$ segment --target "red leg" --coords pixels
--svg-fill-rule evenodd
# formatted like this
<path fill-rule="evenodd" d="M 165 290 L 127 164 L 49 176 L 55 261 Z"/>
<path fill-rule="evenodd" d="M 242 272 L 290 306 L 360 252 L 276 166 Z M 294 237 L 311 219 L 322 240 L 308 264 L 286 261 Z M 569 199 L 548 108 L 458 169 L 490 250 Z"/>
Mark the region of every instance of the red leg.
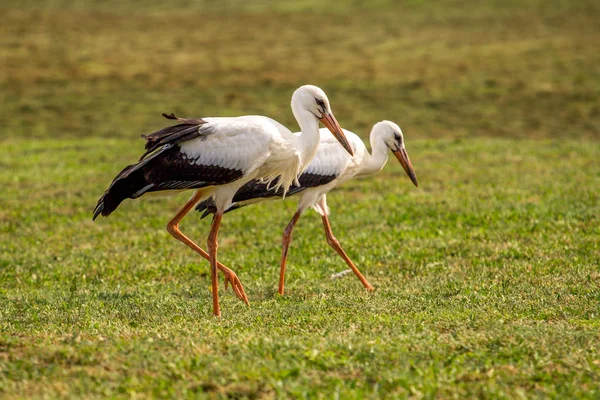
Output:
<path fill-rule="evenodd" d="M 327 216 L 323 214 L 322 218 L 326 236 L 328 244 L 340 255 L 362 283 L 366 289 L 370 290 L 374 289 L 370 283 L 366 279 L 356 267 L 344 251 L 341 246 L 339 242 L 335 237 L 332 232 Z"/>
<path fill-rule="evenodd" d="M 167 225 L 167 231 L 178 240 L 185 244 L 206 259 L 210 261 L 210 255 L 202 249 L 195 243 L 180 231 L 178 225 L 185 215 L 191 210 L 201 197 L 203 193 L 199 192 L 195 194 Z M 221 263 L 217 263 L 218 268 L 225 274 L 226 281 L 225 282 L 227 288 L 227 282 L 230 282 L 236 296 L 247 304 L 249 304 L 248 300 L 241 282 L 235 273 Z"/>
<path fill-rule="evenodd" d="M 287 256 L 290 243 L 292 239 L 292 232 L 294 227 L 301 215 L 301 211 L 297 211 L 294 215 L 284 231 L 282 245 L 282 255 L 280 265 L 280 274 L 279 287 L 278 291 L 280 295 L 284 295 L 284 285 L 286 266 Z"/>

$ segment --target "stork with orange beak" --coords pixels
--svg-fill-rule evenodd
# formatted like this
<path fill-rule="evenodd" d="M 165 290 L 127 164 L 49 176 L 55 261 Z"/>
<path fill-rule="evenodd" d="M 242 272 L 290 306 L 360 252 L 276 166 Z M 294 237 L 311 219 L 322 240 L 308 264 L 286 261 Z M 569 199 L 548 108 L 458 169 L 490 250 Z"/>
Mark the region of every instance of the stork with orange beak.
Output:
<path fill-rule="evenodd" d="M 362 283 L 366 289 L 373 290 L 372 286 L 349 258 L 332 232 L 328 217 L 330 212 L 326 200 L 326 194 L 330 191 L 353 178 L 373 175 L 381 170 L 386 164 L 389 150 L 394 154 L 415 186 L 418 186 L 417 178 L 405 147 L 403 134 L 399 126 L 390 121 L 381 121 L 373 126 L 370 136 L 371 155 L 361 139 L 354 133 L 346 130 L 342 130 L 352 147 L 353 155 L 343 151 L 329 131 L 325 129 L 320 130 L 320 143 L 316 155 L 304 172 L 298 179 L 299 183 L 291 186 L 286 195 L 299 195 L 297 211 L 284 231 L 280 267 L 279 294 L 283 295 L 288 251 L 294 227 L 302 214 L 307 208 L 312 207 L 321 215 L 328 244 L 340 255 Z M 267 185 L 257 180 L 253 180 L 241 187 L 235 195 L 231 204 L 226 211 L 230 211 L 260 201 L 279 198 L 284 195 L 283 191 L 270 189 Z M 197 210 L 204 211 L 203 217 L 218 210 L 210 199 L 197 204 Z"/>
<path fill-rule="evenodd" d="M 167 118 L 176 120 L 177 124 L 145 136 L 147 149 L 138 162 L 124 168 L 116 177 L 98 201 L 93 213 L 94 220 L 98 215 L 108 216 L 126 199 L 134 199 L 153 192 L 193 190 L 191 198 L 167 225 L 168 232 L 176 238 L 210 261 L 211 267 L 213 314 L 220 315 L 218 292 L 217 269 L 222 271 L 238 297 L 248 303 L 243 287 L 236 274 L 217 261 L 217 237 L 223 213 L 231 206 L 235 193 L 248 182 L 256 180 L 285 194 L 308 165 L 316 153 L 320 138 L 319 120 L 328 128 L 342 150 L 353 155 L 353 150 L 333 114 L 326 94 L 316 86 L 306 85 L 297 89 L 293 94 L 291 104 L 292 111 L 301 129 L 300 133 L 294 133 L 273 119 L 262 116 L 255 116 L 185 119 L 163 114 Z M 205 199 L 210 199 L 215 207 L 215 214 L 208 240 L 208 253 L 181 232 L 178 224 L 196 204 Z"/>

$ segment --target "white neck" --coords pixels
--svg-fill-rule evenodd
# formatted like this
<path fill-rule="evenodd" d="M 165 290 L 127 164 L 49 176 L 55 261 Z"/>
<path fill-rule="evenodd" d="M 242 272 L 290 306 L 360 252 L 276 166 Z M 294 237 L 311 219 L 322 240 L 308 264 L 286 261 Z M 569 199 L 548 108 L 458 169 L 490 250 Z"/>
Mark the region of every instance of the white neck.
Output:
<path fill-rule="evenodd" d="M 320 139 L 318 121 L 316 117 L 298 103 L 295 93 L 292 99 L 292 111 L 302 131 L 295 134 L 288 130 L 281 130 L 284 139 L 287 143 L 285 151 L 280 152 L 272 158 L 270 165 L 271 169 L 261 177 L 261 180 L 269 185 L 275 181 L 273 188 L 276 191 L 283 188 L 285 194 L 291 185 L 295 182 L 299 184 L 297 178 L 308 165 L 310 161 L 314 156 L 318 147 Z"/>
<path fill-rule="evenodd" d="M 298 102 L 292 101 L 292 111 L 299 125 L 301 131 L 299 135 L 293 137 L 294 143 L 294 147 L 299 151 L 299 155 L 304 169 L 315 155 L 320 141 L 319 122 L 316 116 L 301 106 Z"/>
<path fill-rule="evenodd" d="M 361 170 L 357 176 L 363 176 L 372 175 L 380 171 L 385 165 L 387 161 L 389 149 L 381 136 L 375 133 L 375 126 L 370 133 L 371 154 L 366 153 Z"/>

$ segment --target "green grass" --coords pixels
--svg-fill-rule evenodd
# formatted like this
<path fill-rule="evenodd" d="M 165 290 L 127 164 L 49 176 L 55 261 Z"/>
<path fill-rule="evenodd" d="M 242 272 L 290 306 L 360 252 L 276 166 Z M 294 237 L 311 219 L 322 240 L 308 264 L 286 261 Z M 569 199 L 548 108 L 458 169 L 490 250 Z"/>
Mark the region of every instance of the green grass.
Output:
<path fill-rule="evenodd" d="M 381 0 L 363 8 L 346 2 L 340 7 L 315 1 L 241 4 L 227 0 L 224 10 L 207 1 L 190 4 L 182 0 L 175 3 L 76 2 L 4 2 L 0 44 L 0 121 L 3 151 L 0 167 L 0 396 L 8 398 L 104 397 L 361 398 L 399 397 L 430 398 L 598 398 L 600 391 L 600 92 L 598 8 L 597 2 L 407 2 L 401 5 Z M 401 125 L 421 186 L 416 190 L 394 159 L 374 178 L 351 182 L 329 195 L 333 231 L 377 291 L 367 294 L 353 275 L 331 281 L 330 275 L 347 267 L 326 243 L 318 215 L 310 211 L 300 220 L 291 245 L 285 297 L 276 294 L 281 233 L 296 208 L 294 199 L 257 205 L 226 215 L 220 235 L 219 259 L 239 274 L 252 304 L 248 308 L 229 291 L 221 291 L 223 318 L 211 317 L 209 264 L 168 235 L 164 227 L 189 195 L 127 201 L 109 218 L 91 222 L 92 207 L 115 174 L 143 152 L 140 135 L 164 126 L 159 113 L 172 111 L 183 116 L 266 114 L 290 125 L 294 124 L 288 105 L 292 89 L 305 82 L 325 88 L 341 125 L 366 137 L 370 125 L 384 117 Z M 182 230 L 204 247 L 210 223 L 196 213 L 183 220 Z"/>

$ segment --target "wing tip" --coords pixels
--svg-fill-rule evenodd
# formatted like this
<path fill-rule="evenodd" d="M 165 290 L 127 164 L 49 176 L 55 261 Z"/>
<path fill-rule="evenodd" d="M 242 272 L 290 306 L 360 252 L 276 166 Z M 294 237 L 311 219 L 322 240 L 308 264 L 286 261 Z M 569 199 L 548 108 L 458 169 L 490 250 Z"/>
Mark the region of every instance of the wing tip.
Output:
<path fill-rule="evenodd" d="M 212 214 L 214 214 L 214 211 L 209 208 L 207 208 L 207 210 L 206 208 L 201 216 L 201 219 L 203 219 L 209 215 Z"/>
<path fill-rule="evenodd" d="M 93 214 L 93 216 L 92 220 L 95 221 L 95 220 L 104 210 L 104 202 L 102 201 L 98 203 L 98 204 L 95 208 Z"/>
<path fill-rule="evenodd" d="M 166 114 L 168 113 L 162 113 L 162 116 L 167 119 L 174 120 L 178 120 L 180 119 L 173 114 L 175 113 Z"/>
<path fill-rule="evenodd" d="M 176 117 L 174 113 L 166 114 L 168 113 L 162 113 L 161 115 L 165 118 L 171 120 L 181 120 L 177 117 Z M 152 134 L 142 134 L 141 137 L 146 140 L 149 141 Z"/>

